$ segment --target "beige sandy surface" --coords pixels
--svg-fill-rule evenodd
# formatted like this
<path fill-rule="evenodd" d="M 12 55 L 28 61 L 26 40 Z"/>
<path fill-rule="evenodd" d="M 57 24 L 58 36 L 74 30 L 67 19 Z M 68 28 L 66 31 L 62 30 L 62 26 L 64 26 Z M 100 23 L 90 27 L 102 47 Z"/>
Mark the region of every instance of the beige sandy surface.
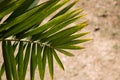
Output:
<path fill-rule="evenodd" d="M 120 1 L 118 0 L 80 0 L 78 4 L 75 6 L 78 7 L 82 8 L 86 11 L 83 12 L 87 14 L 87 18 L 89 21 L 89 26 L 84 30 L 92 32 L 87 36 L 93 38 L 93 41 L 86 43 L 83 45 L 87 47 L 86 48 L 85 50 L 78 51 L 74 51 L 75 57 L 70 58 L 65 56 L 61 55 L 61 58 L 65 66 L 65 71 L 61 71 L 58 67 L 56 67 L 55 74 L 55 80 L 120 80 L 120 9 Z M 99 29 L 97 32 L 96 29 Z M 48 80 L 47 78 L 46 80 Z"/>
<path fill-rule="evenodd" d="M 60 55 L 62 61 L 65 67 L 65 71 L 63 71 L 56 65 L 56 61 L 55 64 L 55 73 L 54 80 L 120 80 L 120 0 L 82 0 L 78 2 L 75 7 L 79 7 L 84 9 L 84 14 L 85 12 L 87 14 L 87 18 L 89 22 L 89 25 L 82 31 L 89 31 L 91 32 L 87 37 L 93 38 L 93 40 L 82 45 L 86 46 L 86 49 L 78 51 L 71 51 L 73 52 L 75 56 L 73 57 L 67 57 L 61 54 Z M 45 80 L 50 80 L 48 73 L 48 70 L 46 74 Z M 37 75 L 35 80 L 40 80 L 37 78 L 40 78 Z M 1 62 L 2 62 L 1 58 L 0 61 Z M 38 73 L 38 71 L 35 72 Z M 72 1 L 74 0 L 70 0 Z M 29 78 L 27 79 L 29 80 Z"/>

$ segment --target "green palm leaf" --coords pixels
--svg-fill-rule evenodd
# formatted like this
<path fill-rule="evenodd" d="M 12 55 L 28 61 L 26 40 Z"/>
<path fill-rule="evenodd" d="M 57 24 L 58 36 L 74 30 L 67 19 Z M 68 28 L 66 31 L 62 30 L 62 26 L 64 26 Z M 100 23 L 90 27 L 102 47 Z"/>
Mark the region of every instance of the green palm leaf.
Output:
<path fill-rule="evenodd" d="M 44 70 L 43 66 L 42 57 L 43 52 L 42 54 L 44 48 L 42 47 L 38 44 L 37 47 L 37 57 L 38 67 L 40 78 L 42 80 L 44 79 L 44 71 L 43 68 Z"/>
<path fill-rule="evenodd" d="M 43 70 L 41 80 L 44 80 L 44 77 L 46 65 L 46 61 L 48 49 L 47 47 L 44 47 L 43 51 L 42 62 Z"/>
<path fill-rule="evenodd" d="M 49 73 L 52 80 L 54 79 L 54 58 L 60 67 L 60 68 L 64 70 L 64 67 L 61 61 L 57 52 L 59 52 L 67 56 L 75 56 L 68 50 L 79 50 L 84 48 L 84 47 L 77 45 L 79 44 L 90 40 L 92 39 L 80 38 L 83 36 L 89 33 L 89 32 L 78 33 L 82 29 L 87 26 L 87 21 L 82 21 L 79 23 L 75 23 L 75 22 L 81 19 L 85 16 L 82 12 L 84 10 L 80 9 L 76 9 L 72 10 L 70 9 L 76 4 L 78 0 L 76 0 L 70 3 L 69 4 L 70 0 L 49 0 L 39 4 L 39 0 L 4 0 L 0 2 L 0 21 L 9 14 L 8 18 L 1 23 L 0 26 L 0 40 L 2 43 L 2 52 L 4 61 L 2 65 L 1 67 L 0 65 L 0 80 L 2 80 L 2 77 L 5 71 L 7 80 L 24 80 L 26 79 L 27 71 L 30 65 L 30 80 L 34 80 L 35 78 L 36 70 L 40 71 L 39 72 L 40 80 L 44 80 L 45 72 L 47 63 L 48 63 Z M 49 19 L 44 24 L 44 22 L 49 16 Z M 76 25 L 70 25 L 74 23 Z"/>
<path fill-rule="evenodd" d="M 30 52 L 31 46 L 31 44 L 29 42 L 28 45 L 27 44 L 25 54 L 24 61 L 23 74 L 23 80 L 25 80 L 25 78 L 26 74 L 29 61 L 31 50 Z"/>
<path fill-rule="evenodd" d="M 18 80 L 19 78 L 18 77 L 18 73 L 16 67 L 16 61 L 14 55 L 14 49 L 12 47 L 11 42 L 8 42 L 8 49 L 10 50 L 9 53 L 10 51 L 9 55 L 10 59 L 12 65 L 11 65 L 13 77 L 14 80 Z"/>
<path fill-rule="evenodd" d="M 37 64 L 36 51 L 36 44 L 33 44 L 32 47 L 31 57 L 30 66 L 31 64 L 30 69 L 31 69 L 30 72 L 31 80 L 34 80 L 35 72 L 35 71 Z"/>
<path fill-rule="evenodd" d="M 24 1 L 25 0 L 20 0 L 16 1 L 11 4 L 6 6 L 5 9 L 1 9 L 0 12 L 0 19 L 6 15 L 19 7 Z"/>
<path fill-rule="evenodd" d="M 18 58 L 18 71 L 19 79 L 23 79 L 23 65 L 24 67 L 23 61 L 23 57 L 24 47 L 23 42 L 20 42 L 19 45 Z"/>
<path fill-rule="evenodd" d="M 48 60 L 49 72 L 52 80 L 53 80 L 54 71 L 53 67 L 54 69 L 53 60 L 53 56 L 52 51 L 53 50 L 49 49 L 48 56 L 47 55 Z"/>
<path fill-rule="evenodd" d="M 71 56 L 75 56 L 73 54 L 67 51 L 60 49 L 55 49 L 58 51 L 64 54 L 64 55 Z"/>
<path fill-rule="evenodd" d="M 64 67 L 62 63 L 57 54 L 54 50 L 52 50 L 54 57 L 60 67 L 60 68 L 64 70 Z"/>
<path fill-rule="evenodd" d="M 8 51 L 8 47 L 6 41 L 4 41 L 2 42 L 3 54 L 4 62 L 5 66 L 6 76 L 8 80 L 12 80 L 12 72 L 11 63 Z"/>

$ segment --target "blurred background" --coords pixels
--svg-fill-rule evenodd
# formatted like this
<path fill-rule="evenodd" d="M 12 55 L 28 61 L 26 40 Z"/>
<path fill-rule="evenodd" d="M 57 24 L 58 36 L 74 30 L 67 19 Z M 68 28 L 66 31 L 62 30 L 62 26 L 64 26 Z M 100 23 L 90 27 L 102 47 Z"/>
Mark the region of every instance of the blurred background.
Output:
<path fill-rule="evenodd" d="M 61 54 L 60 53 L 60 57 L 64 65 L 65 69 L 65 71 L 63 71 L 56 65 L 56 61 L 55 64 L 55 73 L 54 80 L 120 80 L 120 0 L 81 0 L 73 7 L 77 8 L 81 8 L 84 9 L 84 13 L 87 14 L 86 19 L 87 19 L 89 24 L 83 31 L 91 32 L 86 37 L 92 38 L 94 39 L 90 41 L 81 45 L 86 46 L 86 49 L 78 51 L 72 51 L 75 56 L 73 57 L 67 57 Z M 50 78 L 47 69 L 45 80 L 50 80 Z M 37 80 L 40 78 L 37 75 L 35 80 Z M 1 58 L 0 60 L 0 64 L 2 62 Z M 29 80 L 29 76 L 27 76 L 28 80 Z M 35 72 L 38 73 L 38 71 Z M 40 0 L 43 1 L 45 0 Z M 72 1 L 74 0 L 70 0 Z"/>
<path fill-rule="evenodd" d="M 86 17 L 89 23 L 89 25 L 82 31 L 90 31 L 90 34 L 85 37 L 89 37 L 94 39 L 93 40 L 86 43 L 83 43 L 84 46 L 86 46 L 86 49 L 78 51 L 74 51 L 75 56 L 73 57 L 67 57 L 63 55 L 60 55 L 60 56 L 65 67 L 65 71 L 61 71 L 58 66 L 57 67 L 55 63 L 55 80 L 120 80 L 120 0 L 80 0 L 76 5 L 75 7 L 84 9 L 84 13 L 88 15 Z M 47 80 L 48 76 L 46 79 Z M 70 0 L 72 1 L 74 0 Z"/>

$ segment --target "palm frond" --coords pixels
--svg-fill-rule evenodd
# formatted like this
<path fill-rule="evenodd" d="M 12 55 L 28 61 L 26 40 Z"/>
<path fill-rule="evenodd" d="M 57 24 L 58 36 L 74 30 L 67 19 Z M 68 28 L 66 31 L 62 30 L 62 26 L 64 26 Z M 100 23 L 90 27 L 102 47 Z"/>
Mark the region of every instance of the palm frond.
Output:
<path fill-rule="evenodd" d="M 0 80 L 2 80 L 2 77 L 5 71 L 7 80 L 25 80 L 25 78 L 30 64 L 30 80 L 34 80 L 37 68 L 39 72 L 40 80 L 44 80 L 46 65 L 48 62 L 48 65 L 50 76 L 52 80 L 54 79 L 54 58 L 59 65 L 64 71 L 64 67 L 57 53 L 58 52 L 68 56 L 75 56 L 68 50 L 79 50 L 85 48 L 83 47 L 78 45 L 78 44 L 91 40 L 91 39 L 80 38 L 90 32 L 78 33 L 81 29 L 82 29 L 87 26 L 87 21 L 82 21 L 79 23 L 74 24 L 76 25 L 72 25 L 70 24 L 77 22 L 75 21 L 82 19 L 85 15 L 81 12 L 84 10 L 80 9 L 76 9 L 72 10 L 70 9 L 76 4 L 78 0 L 76 0 L 70 3 L 69 4 L 70 0 L 49 0 L 42 3 L 38 4 L 39 0 L 4 0 L 0 2 L 0 21 L 9 14 L 8 18 L 1 23 L 0 26 L 0 40 L 2 43 L 2 52 L 4 61 L 0 69 Z M 46 23 L 42 23 L 47 17 L 51 17 L 50 18 Z"/>

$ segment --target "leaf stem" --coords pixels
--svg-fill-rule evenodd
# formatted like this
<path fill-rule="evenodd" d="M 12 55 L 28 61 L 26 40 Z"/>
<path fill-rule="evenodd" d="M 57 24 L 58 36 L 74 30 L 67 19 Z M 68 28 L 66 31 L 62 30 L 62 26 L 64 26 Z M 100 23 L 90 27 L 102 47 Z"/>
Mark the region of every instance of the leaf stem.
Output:
<path fill-rule="evenodd" d="M 0 43 L 2 41 L 14 41 L 23 42 L 32 43 L 39 44 L 45 46 L 51 47 L 49 44 L 38 41 L 25 40 L 19 39 L 0 39 Z"/>

